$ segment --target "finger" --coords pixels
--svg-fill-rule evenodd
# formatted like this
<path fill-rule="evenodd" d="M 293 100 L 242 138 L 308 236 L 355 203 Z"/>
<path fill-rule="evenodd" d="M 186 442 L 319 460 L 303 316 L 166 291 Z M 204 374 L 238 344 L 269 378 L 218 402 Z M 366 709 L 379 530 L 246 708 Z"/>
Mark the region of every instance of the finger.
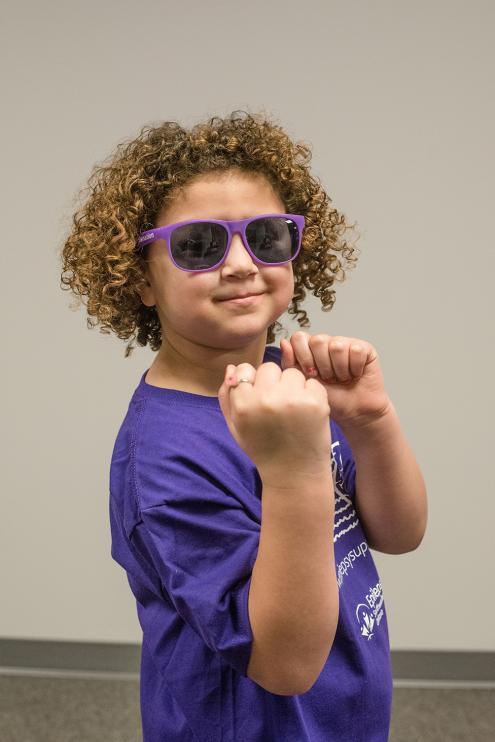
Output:
<path fill-rule="evenodd" d="M 294 367 L 298 365 L 291 343 L 287 340 L 282 337 L 280 341 L 281 357 L 281 366 L 282 370 L 286 370 L 288 368 Z"/>
<path fill-rule="evenodd" d="M 293 367 L 284 370 L 280 378 L 280 384 L 290 388 L 294 390 L 294 392 L 303 388 L 307 380 L 303 372 L 297 368 Z"/>
<path fill-rule="evenodd" d="M 361 343 L 355 342 L 351 342 L 350 349 L 350 355 L 349 362 L 350 372 L 353 378 L 359 378 L 362 376 L 367 356 L 367 348 Z"/>
<path fill-rule="evenodd" d="M 236 383 L 237 379 L 236 370 L 236 366 L 233 364 L 227 364 L 224 377 L 224 385 L 229 386 Z"/>
<path fill-rule="evenodd" d="M 326 409 L 327 414 L 331 415 L 331 408 L 330 404 L 328 400 L 328 395 L 327 390 L 323 384 L 316 379 L 312 378 L 303 379 L 305 387 L 308 390 L 312 393 L 318 402 L 320 409 Z"/>
<path fill-rule="evenodd" d="M 329 349 L 329 344 L 330 336 L 327 334 L 315 334 L 309 338 L 309 344 L 315 363 L 316 370 L 321 379 L 328 381 L 336 378 L 332 364 Z"/>
<path fill-rule="evenodd" d="M 270 387 L 279 382 L 283 372 L 279 365 L 274 362 L 271 361 L 260 364 L 255 373 L 254 386 L 258 389 L 262 389 Z"/>
<path fill-rule="evenodd" d="M 349 339 L 337 336 L 331 339 L 329 344 L 331 361 L 337 379 L 341 382 L 347 382 L 351 380 L 351 374 L 349 366 Z"/>
<path fill-rule="evenodd" d="M 230 411 L 229 390 L 230 386 L 229 377 L 231 377 L 235 368 L 234 364 L 227 364 L 225 371 L 224 378 L 218 392 L 218 398 L 220 407 L 224 417 L 230 430 L 229 422 L 231 417 Z"/>
<path fill-rule="evenodd" d="M 254 384 L 256 375 L 256 370 L 250 363 L 242 363 L 237 365 L 229 364 L 231 370 L 227 379 L 228 386 L 232 388 L 239 388 L 239 379 L 247 379 L 251 384 Z"/>
<path fill-rule="evenodd" d="M 311 348 L 309 343 L 312 336 L 305 332 L 301 331 L 297 331 L 290 337 L 290 342 L 295 358 L 296 364 L 305 375 L 310 375 L 313 368 L 314 368 L 318 374 L 318 368 Z"/>

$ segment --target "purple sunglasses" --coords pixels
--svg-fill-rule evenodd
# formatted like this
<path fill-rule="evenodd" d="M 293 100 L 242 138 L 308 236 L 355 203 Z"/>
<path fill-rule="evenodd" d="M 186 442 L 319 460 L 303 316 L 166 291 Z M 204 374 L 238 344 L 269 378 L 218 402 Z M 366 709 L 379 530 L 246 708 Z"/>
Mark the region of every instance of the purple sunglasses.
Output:
<path fill-rule="evenodd" d="M 178 222 L 143 232 L 139 236 L 135 250 L 139 252 L 145 246 L 158 239 L 165 239 L 171 260 L 177 268 L 188 272 L 214 270 L 224 262 L 234 234 L 239 233 L 247 250 L 255 262 L 265 265 L 280 265 L 294 260 L 300 250 L 305 217 L 301 215 L 289 214 L 264 214 L 240 220 L 204 220 L 196 219 Z"/>

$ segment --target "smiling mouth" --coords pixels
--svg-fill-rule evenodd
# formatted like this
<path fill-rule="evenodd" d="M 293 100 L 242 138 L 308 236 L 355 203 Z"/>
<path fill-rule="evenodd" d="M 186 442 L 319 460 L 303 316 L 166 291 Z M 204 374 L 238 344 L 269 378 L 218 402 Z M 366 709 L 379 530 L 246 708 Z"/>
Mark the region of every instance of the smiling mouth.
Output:
<path fill-rule="evenodd" d="M 229 299 L 221 300 L 220 303 L 243 306 L 247 306 L 251 304 L 255 303 L 263 296 L 263 292 L 259 294 L 252 294 L 242 297 L 233 298 Z"/>
<path fill-rule="evenodd" d="M 228 301 L 236 299 L 248 298 L 252 296 L 255 296 L 260 295 L 265 292 L 252 292 L 254 293 L 249 293 L 247 294 L 229 297 L 224 299 L 220 299 L 219 301 Z"/>

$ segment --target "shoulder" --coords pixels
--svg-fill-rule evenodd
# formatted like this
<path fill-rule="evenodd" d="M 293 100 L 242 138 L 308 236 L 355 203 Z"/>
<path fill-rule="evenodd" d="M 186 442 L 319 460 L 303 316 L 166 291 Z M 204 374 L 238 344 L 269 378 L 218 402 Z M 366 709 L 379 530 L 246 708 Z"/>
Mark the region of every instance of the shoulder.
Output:
<path fill-rule="evenodd" d="M 230 433 L 220 408 L 185 405 L 163 405 L 152 400 L 147 401 L 135 426 L 134 439 L 131 449 L 131 470 L 135 494 L 140 510 L 167 503 L 196 502 L 198 507 L 203 507 L 206 499 L 212 504 L 234 507 L 244 504 L 253 507 L 253 496 L 256 492 L 256 471 L 250 459 L 238 445 Z"/>
<path fill-rule="evenodd" d="M 276 346 L 271 346 L 267 345 L 265 349 L 265 353 L 264 362 L 269 362 L 269 361 L 277 363 L 277 365 L 281 366 L 281 349 Z"/>

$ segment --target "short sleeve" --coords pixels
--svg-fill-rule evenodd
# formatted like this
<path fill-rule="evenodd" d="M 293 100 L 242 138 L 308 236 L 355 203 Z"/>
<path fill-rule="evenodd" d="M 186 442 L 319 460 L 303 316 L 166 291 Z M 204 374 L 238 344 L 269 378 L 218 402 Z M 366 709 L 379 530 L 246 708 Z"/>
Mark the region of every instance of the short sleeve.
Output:
<path fill-rule="evenodd" d="M 339 426 L 332 420 L 332 446 L 333 456 L 335 460 L 337 481 L 342 485 L 344 492 L 352 498 L 355 496 L 355 490 L 356 468 L 353 454 L 348 442 Z"/>
<path fill-rule="evenodd" d="M 259 546 L 260 525 L 243 505 L 238 495 L 211 478 L 210 474 L 193 463 L 181 466 L 180 473 L 174 467 L 172 477 L 164 475 L 161 483 L 162 495 L 160 504 L 142 508 L 138 536 L 144 543 L 164 588 L 177 612 L 213 652 L 217 653 L 239 673 L 246 676 L 253 640 L 248 611 L 248 599 L 252 570 Z"/>

